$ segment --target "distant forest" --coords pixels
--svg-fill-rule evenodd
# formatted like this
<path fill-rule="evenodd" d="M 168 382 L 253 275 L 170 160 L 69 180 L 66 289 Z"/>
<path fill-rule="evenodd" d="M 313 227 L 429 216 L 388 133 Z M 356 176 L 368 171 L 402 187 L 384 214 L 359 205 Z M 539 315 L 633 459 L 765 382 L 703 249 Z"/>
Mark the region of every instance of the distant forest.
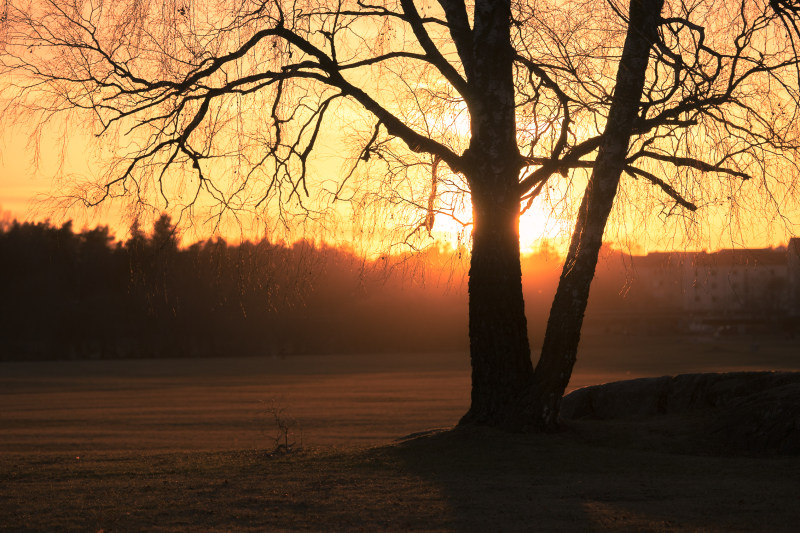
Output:
<path fill-rule="evenodd" d="M 467 350 L 466 257 L 451 249 L 434 248 L 408 257 L 366 261 L 347 251 L 302 241 L 291 245 L 247 241 L 232 246 L 219 237 L 182 247 L 171 219 L 164 214 L 147 233 L 134 224 L 127 241 L 116 241 L 106 226 L 76 232 L 70 221 L 59 227 L 46 223 L 7 223 L 0 228 L 0 360 L 269 355 L 285 355 L 298 353 L 393 352 Z M 533 340 L 539 343 L 559 274 L 560 259 L 545 247 L 540 253 L 522 258 L 527 312 Z M 598 282 L 593 290 L 587 325 L 599 309 L 632 310 L 645 305 L 625 290 L 628 276 L 620 261 L 605 261 L 598 266 Z"/>

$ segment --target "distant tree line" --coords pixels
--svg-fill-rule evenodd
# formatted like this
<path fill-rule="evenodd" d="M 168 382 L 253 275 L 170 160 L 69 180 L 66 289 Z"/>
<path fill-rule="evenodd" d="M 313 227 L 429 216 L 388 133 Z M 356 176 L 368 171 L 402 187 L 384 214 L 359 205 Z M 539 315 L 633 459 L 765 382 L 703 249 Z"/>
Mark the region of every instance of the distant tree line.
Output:
<path fill-rule="evenodd" d="M 303 241 L 288 245 L 262 241 L 231 244 L 219 237 L 180 247 L 178 234 L 169 217 L 163 214 L 147 232 L 134 223 L 127 240 L 117 242 L 106 225 L 76 232 L 70 221 L 58 227 L 46 222 L 0 224 L 0 360 L 91 358 L 237 356 L 312 353 L 372 352 L 378 353 L 464 350 L 468 348 L 466 305 L 466 252 L 435 247 L 414 256 L 365 260 L 345 250 Z M 652 302 L 643 291 L 635 290 L 625 253 L 608 250 L 600 264 L 586 326 L 614 332 L 630 329 L 631 321 L 618 321 L 618 314 L 652 311 Z M 545 245 L 538 253 L 522 257 L 526 307 L 533 340 L 540 342 L 543 332 L 532 327 L 544 323 L 558 280 L 559 256 Z"/>
<path fill-rule="evenodd" d="M 367 351 L 377 352 L 464 349 L 467 344 L 463 274 L 458 267 L 441 267 L 447 278 L 458 278 L 458 282 L 443 281 L 419 270 L 425 261 L 447 261 L 439 251 L 429 252 L 425 258 L 387 263 L 386 258 L 369 263 L 349 252 L 303 241 L 288 246 L 263 240 L 232 245 L 217 237 L 182 248 L 169 216 L 158 218 L 149 234 L 134 224 L 127 242 L 116 241 L 106 226 L 76 232 L 70 221 L 57 228 L 49 223 L 8 223 L 0 227 L 0 359 L 32 359 L 220 356 Z"/>

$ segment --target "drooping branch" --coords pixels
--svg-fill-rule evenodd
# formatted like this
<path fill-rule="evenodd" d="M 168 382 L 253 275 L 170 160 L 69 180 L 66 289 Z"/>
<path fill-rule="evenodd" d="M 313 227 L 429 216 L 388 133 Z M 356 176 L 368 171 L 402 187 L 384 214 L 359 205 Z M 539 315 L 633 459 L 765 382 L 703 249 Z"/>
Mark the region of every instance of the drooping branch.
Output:
<path fill-rule="evenodd" d="M 453 171 L 458 172 L 462 170 L 464 163 L 462 157 L 454 153 L 451 149 L 435 140 L 416 132 L 404 122 L 389 111 L 361 89 L 349 83 L 342 76 L 332 76 L 327 80 L 331 85 L 340 89 L 347 96 L 351 97 L 360 104 L 383 124 L 389 134 L 397 137 L 404 141 L 413 152 L 426 152 L 438 157 L 447 164 Z"/>
<path fill-rule="evenodd" d="M 641 158 L 647 158 L 663 162 L 669 163 L 677 167 L 689 167 L 703 172 L 712 173 L 710 172 L 725 174 L 747 180 L 753 178 L 749 174 L 733 169 L 725 167 L 720 164 L 713 164 L 692 157 L 678 156 L 660 153 L 649 150 L 640 150 L 628 158 L 629 163 L 637 160 Z"/>
<path fill-rule="evenodd" d="M 88 54 L 96 54 L 101 63 L 95 61 L 90 67 L 99 72 L 99 66 L 104 65 L 106 74 L 100 77 L 87 70 L 87 77 L 52 75 L 40 70 L 34 73 L 46 80 L 88 86 L 93 85 L 105 91 L 99 100 L 92 99 L 88 107 L 98 110 L 106 131 L 114 123 L 141 116 L 130 131 L 159 122 L 172 121 L 176 124 L 187 103 L 196 100 L 205 102 L 232 94 L 244 95 L 256 92 L 278 82 L 296 80 L 312 80 L 339 89 L 342 95 L 352 98 L 384 124 L 390 134 L 401 139 L 414 151 L 428 151 L 456 169 L 460 166 L 459 156 L 439 142 L 419 133 L 361 88 L 348 82 L 341 73 L 395 60 L 413 60 L 432 64 L 460 90 L 466 91 L 466 83 L 433 45 L 422 26 L 429 20 L 420 18 L 412 3 L 405 5 L 409 13 L 403 18 L 416 30 L 425 54 L 402 51 L 393 51 L 372 57 L 339 64 L 336 59 L 295 31 L 287 27 L 282 12 L 273 27 L 261 28 L 234 50 L 217 55 L 208 55 L 177 79 L 145 77 L 132 70 L 127 60 L 121 61 L 115 57 L 116 46 L 107 51 L 98 38 L 96 28 L 89 21 L 70 16 L 63 10 L 59 11 L 69 23 L 72 31 L 70 40 L 51 39 L 45 42 L 46 46 L 73 50 L 78 48 Z M 301 52 L 304 57 L 293 63 L 283 64 L 277 72 L 268 70 L 232 79 L 226 69 L 273 39 L 278 39 Z M 175 139 L 151 146 L 133 162 L 139 162 L 171 144 L 183 146 L 187 136 L 176 130 Z M 209 85 L 208 81 L 222 75 L 226 81 L 223 85 Z M 154 109 L 161 108 L 174 102 L 168 113 L 150 113 Z M 198 169 L 198 154 L 192 153 L 193 166 Z M 87 37 L 82 41 L 74 41 L 80 33 Z M 36 27 L 47 29 L 44 25 L 31 21 Z"/>
<path fill-rule="evenodd" d="M 435 220 L 435 215 L 436 213 L 435 204 L 437 196 L 438 181 L 438 168 L 440 161 L 438 157 L 434 156 L 431 167 L 431 182 L 430 191 L 428 196 L 427 211 L 424 223 L 424 226 L 430 236 Z"/>
<path fill-rule="evenodd" d="M 559 136 L 554 146 L 551 151 L 550 160 L 557 160 L 561 155 L 567 146 L 568 135 L 572 122 L 570 111 L 570 104 L 572 100 L 550 76 L 541 65 L 536 64 L 534 61 L 519 54 L 516 54 L 515 61 L 522 63 L 530 72 L 534 76 L 541 80 L 542 84 L 555 94 L 561 108 L 561 122 Z"/>
<path fill-rule="evenodd" d="M 674 199 L 677 203 L 690 211 L 694 212 L 698 209 L 697 205 L 687 200 L 670 185 L 658 177 L 651 173 L 631 165 L 628 165 L 624 167 L 625 172 L 634 177 L 641 176 L 660 188 L 669 196 Z"/>

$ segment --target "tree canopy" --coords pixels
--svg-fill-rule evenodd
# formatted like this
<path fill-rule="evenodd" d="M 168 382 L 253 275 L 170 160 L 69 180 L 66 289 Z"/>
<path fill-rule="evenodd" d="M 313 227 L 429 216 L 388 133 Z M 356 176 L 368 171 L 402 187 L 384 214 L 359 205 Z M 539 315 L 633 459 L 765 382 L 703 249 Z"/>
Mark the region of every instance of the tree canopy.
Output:
<path fill-rule="evenodd" d="M 355 195 L 366 205 L 379 198 L 415 214 L 395 219 L 413 229 L 429 228 L 438 212 L 454 214 L 466 223 L 460 195 L 470 190 L 464 178 L 482 99 L 489 96 L 474 72 L 483 49 L 492 57 L 483 36 L 481 6 L 450 0 L 416 3 L 408 0 L 371 5 L 364 2 L 94 2 L 47 0 L 8 4 L 3 41 L 5 115 L 40 123 L 70 117 L 72 128 L 88 129 L 114 150 L 105 176 L 73 191 L 75 198 L 93 206 L 115 195 L 168 208 L 214 207 L 216 215 L 250 209 L 277 218 L 318 214 Z M 670 213 L 729 200 L 735 204 L 753 189 L 775 191 L 760 198 L 780 208 L 784 193 L 793 191 L 797 68 L 792 35 L 796 13 L 789 3 L 704 1 L 666 3 L 624 170 L 627 176 L 653 186 L 647 202 L 634 194 L 631 202 Z M 519 192 L 523 209 L 541 192 L 552 194 L 553 202 L 592 166 L 614 90 L 614 76 L 628 22 L 625 6 L 603 0 L 560 2 L 517 2 L 509 4 L 508 45 L 501 45 L 512 61 L 515 140 L 520 160 Z M 352 166 L 362 169 L 332 169 L 313 163 L 315 148 L 340 150 L 345 139 L 330 130 L 347 129 Z"/>
<path fill-rule="evenodd" d="M 472 407 L 463 421 L 518 429 L 555 427 L 560 397 L 571 372 L 600 245 L 614 201 L 626 209 L 655 210 L 665 217 L 724 203 L 735 210 L 756 205 L 779 215 L 795 199 L 796 185 L 798 91 L 797 8 L 789 0 L 632 0 L 627 5 L 615 0 L 496 2 L 487 0 L 389 1 L 129 1 L 40 0 L 26 4 L 11 2 L 4 20 L 2 71 L 6 114 L 41 125 L 65 116 L 99 136 L 103 147 L 113 146 L 106 176 L 72 192 L 74 200 L 93 206 L 115 197 L 214 218 L 251 212 L 289 228 L 336 217 L 340 203 L 348 201 L 357 215 L 373 205 L 387 206 L 392 214 L 360 224 L 373 228 L 402 227 L 401 240 L 409 243 L 431 231 L 438 214 L 450 214 L 471 229 L 470 332 L 473 379 Z M 555 204 L 585 187 L 536 373 L 530 361 L 519 268 L 519 215 L 542 194 Z M 350 165 L 340 172 L 320 167 L 315 153 L 342 150 L 342 141 L 332 141 L 344 129 L 350 142 Z"/>

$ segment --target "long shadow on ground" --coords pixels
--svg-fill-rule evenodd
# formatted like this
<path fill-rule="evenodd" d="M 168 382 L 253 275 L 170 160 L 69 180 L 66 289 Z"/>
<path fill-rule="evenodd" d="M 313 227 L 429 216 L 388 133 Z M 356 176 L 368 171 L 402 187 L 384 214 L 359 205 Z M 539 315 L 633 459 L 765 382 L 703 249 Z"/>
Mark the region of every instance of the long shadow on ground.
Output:
<path fill-rule="evenodd" d="M 564 432 L 556 435 L 513 435 L 485 429 L 462 428 L 415 438 L 381 452 L 398 460 L 404 469 L 441 488 L 454 529 L 465 531 L 509 530 L 554 531 L 604 530 L 625 531 L 795 531 L 800 517 L 796 496 L 800 486 L 800 373 L 743 372 L 723 374 L 696 374 L 625 381 L 578 390 L 564 400 Z"/>
<path fill-rule="evenodd" d="M 800 482 L 800 462 L 795 458 L 710 457 L 640 449 L 647 441 L 609 447 L 600 442 L 586 442 L 583 436 L 592 430 L 573 423 L 565 433 L 558 435 L 528 436 L 512 435 L 489 430 L 459 429 L 415 439 L 373 452 L 397 459 L 400 470 L 414 473 L 427 482 L 440 488 L 452 529 L 462 531 L 794 531 L 800 518 L 796 497 Z M 623 433 L 633 430 L 619 426 Z"/>

